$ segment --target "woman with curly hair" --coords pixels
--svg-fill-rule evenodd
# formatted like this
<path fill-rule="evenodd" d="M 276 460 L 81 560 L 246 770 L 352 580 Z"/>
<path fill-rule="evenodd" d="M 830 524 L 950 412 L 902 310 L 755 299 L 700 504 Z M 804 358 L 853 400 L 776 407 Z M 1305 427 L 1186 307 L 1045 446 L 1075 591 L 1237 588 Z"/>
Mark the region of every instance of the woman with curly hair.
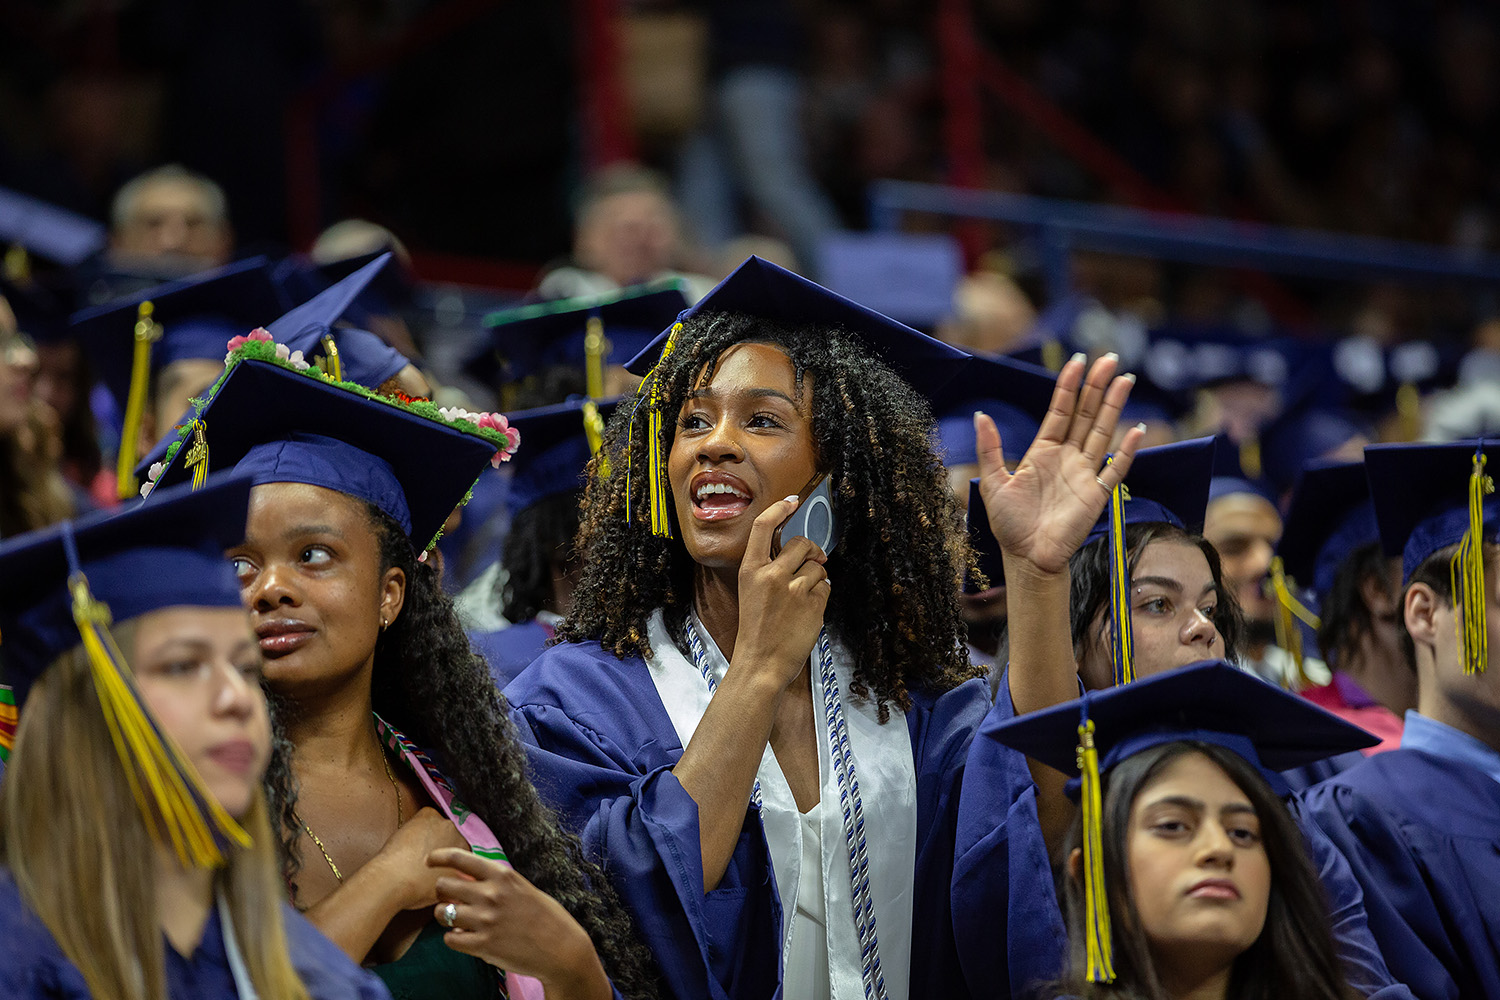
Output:
<path fill-rule="evenodd" d="M 441 413 L 429 403 L 397 403 L 304 369 L 274 344 L 256 339 L 242 345 L 160 480 L 184 478 L 203 455 L 253 478 L 245 540 L 230 551 L 267 665 L 266 676 L 291 753 L 268 779 L 273 810 L 287 844 L 286 876 L 294 901 L 344 952 L 373 967 L 398 997 L 552 997 L 595 997 L 652 995 L 650 963 L 601 873 L 583 861 L 576 841 L 562 832 L 527 780 L 524 758 L 483 660 L 473 653 L 432 566 L 421 556 L 487 460 L 515 449 L 504 423 L 485 415 Z"/>
<path fill-rule="evenodd" d="M 963 361 L 963 354 L 753 257 L 636 361 L 654 367 L 635 401 L 622 403 L 590 472 L 579 542 L 587 565 L 560 638 L 507 688 L 540 789 L 609 872 L 657 958 L 669 993 L 676 997 L 962 996 L 992 988 L 1005 917 L 965 906 L 969 884 L 1005 871 L 981 850 L 968 860 L 954 858 L 954 827 L 970 739 L 989 706 L 986 688 L 969 662 L 955 594 L 973 558 L 933 439 L 929 400 Z M 816 476 L 825 476 L 839 533 L 835 552 L 779 529 Z"/>

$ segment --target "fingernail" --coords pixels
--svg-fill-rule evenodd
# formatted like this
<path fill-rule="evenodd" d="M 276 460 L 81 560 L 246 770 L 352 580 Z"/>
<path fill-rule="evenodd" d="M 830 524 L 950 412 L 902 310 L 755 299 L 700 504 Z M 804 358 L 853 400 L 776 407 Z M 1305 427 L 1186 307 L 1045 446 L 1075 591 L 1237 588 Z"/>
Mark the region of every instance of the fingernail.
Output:
<path fill-rule="evenodd" d="M 1136 429 L 1144 433 L 1147 429 L 1147 424 L 1144 422 L 1140 422 L 1135 425 Z"/>
<path fill-rule="evenodd" d="M 975 410 L 972 417 L 976 420 L 985 415 L 982 410 Z"/>
<path fill-rule="evenodd" d="M 1080 363 L 1086 360 L 1086 354 L 1083 352 L 1076 352 L 1070 359 L 1069 363 L 1080 362 Z"/>
<path fill-rule="evenodd" d="M 1104 355 L 1102 360 L 1118 361 L 1119 357 L 1117 353 L 1113 352 L 1109 352 Z"/>
<path fill-rule="evenodd" d="M 795 502 L 799 499 L 798 495 L 790 495 L 784 498 L 784 502 Z"/>
<path fill-rule="evenodd" d="M 1128 382 L 1133 385 L 1137 383 L 1137 376 L 1133 373 L 1127 373 L 1121 377 L 1129 381 Z"/>

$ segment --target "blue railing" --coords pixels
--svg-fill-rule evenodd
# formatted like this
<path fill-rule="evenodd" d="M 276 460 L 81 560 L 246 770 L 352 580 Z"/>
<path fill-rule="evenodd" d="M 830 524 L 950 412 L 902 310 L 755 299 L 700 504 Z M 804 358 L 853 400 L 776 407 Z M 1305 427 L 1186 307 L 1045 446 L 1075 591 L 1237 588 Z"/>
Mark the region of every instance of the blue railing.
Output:
<path fill-rule="evenodd" d="M 960 218 L 998 221 L 1033 230 L 1037 236 L 1049 298 L 1055 302 L 1071 290 L 1071 251 L 1084 250 L 1129 254 L 1203 265 L 1353 280 L 1396 278 L 1413 281 L 1448 280 L 1500 283 L 1500 256 L 1422 244 L 1281 227 L 1198 216 L 901 181 L 877 181 L 871 187 L 871 225 L 876 231 L 899 232 L 904 213 L 916 212 Z"/>

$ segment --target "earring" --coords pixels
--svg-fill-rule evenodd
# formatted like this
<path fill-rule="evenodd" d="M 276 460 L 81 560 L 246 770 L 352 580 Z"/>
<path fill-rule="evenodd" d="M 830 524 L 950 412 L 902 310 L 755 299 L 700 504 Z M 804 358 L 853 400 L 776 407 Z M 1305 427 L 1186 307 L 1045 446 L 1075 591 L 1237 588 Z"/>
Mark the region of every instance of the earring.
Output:
<path fill-rule="evenodd" d="M 388 619 L 383 615 L 381 619 L 380 630 L 382 633 L 386 631 L 388 627 L 389 623 Z"/>

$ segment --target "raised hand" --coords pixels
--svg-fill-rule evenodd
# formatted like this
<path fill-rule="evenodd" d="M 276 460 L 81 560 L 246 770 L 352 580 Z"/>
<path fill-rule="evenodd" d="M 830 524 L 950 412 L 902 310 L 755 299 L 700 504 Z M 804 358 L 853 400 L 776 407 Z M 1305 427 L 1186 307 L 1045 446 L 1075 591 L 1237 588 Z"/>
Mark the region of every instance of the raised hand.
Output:
<path fill-rule="evenodd" d="M 426 859 L 431 871 L 441 874 L 436 878 L 437 902 L 434 912 L 441 924 L 448 903 L 453 904 L 451 929 L 445 933 L 445 943 L 454 950 L 474 956 L 498 968 L 540 980 L 550 1000 L 611 996 L 611 989 L 590 937 L 562 905 L 540 890 L 511 867 L 461 849 L 446 848 L 432 852 Z"/>
<path fill-rule="evenodd" d="M 1008 575 L 1014 560 L 1047 574 L 1061 573 L 1103 511 L 1113 487 L 1124 479 L 1145 429 L 1139 426 L 1127 432 L 1112 462 L 1105 466 L 1106 452 L 1135 377 L 1115 375 L 1118 359 L 1112 354 L 1099 358 L 1085 374 L 1084 356 L 1079 353 L 1063 367 L 1047 413 L 1034 440 L 1013 474 L 1005 468 L 998 429 L 987 415 L 975 414 L 981 492 L 991 527 L 1005 557 Z"/>

